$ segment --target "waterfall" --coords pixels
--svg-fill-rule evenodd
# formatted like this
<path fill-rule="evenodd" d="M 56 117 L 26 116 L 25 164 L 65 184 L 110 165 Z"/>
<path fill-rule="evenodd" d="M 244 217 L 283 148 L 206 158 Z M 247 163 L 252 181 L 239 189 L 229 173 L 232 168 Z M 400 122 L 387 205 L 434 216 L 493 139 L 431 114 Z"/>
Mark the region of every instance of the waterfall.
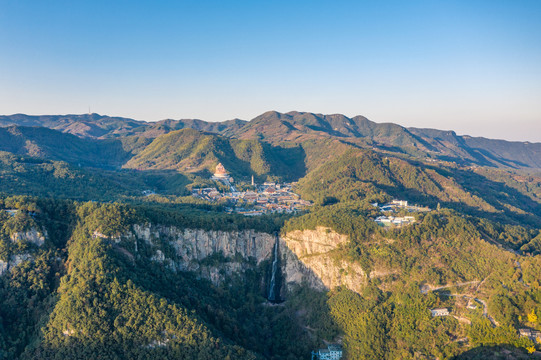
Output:
<path fill-rule="evenodd" d="M 272 265 L 272 272 L 269 290 L 268 300 L 272 302 L 279 302 L 280 300 L 279 295 L 277 291 L 277 286 L 279 292 L 279 284 L 277 284 L 279 268 L 279 238 L 276 233 L 276 239 L 274 247 L 274 257 Z"/>

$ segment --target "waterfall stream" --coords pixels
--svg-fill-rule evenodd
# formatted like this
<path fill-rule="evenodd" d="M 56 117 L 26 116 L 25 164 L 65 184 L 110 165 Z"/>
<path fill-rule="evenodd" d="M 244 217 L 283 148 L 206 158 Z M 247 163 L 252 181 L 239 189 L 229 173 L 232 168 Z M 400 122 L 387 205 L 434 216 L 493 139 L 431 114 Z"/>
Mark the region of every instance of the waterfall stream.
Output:
<path fill-rule="evenodd" d="M 280 285 L 278 283 L 277 285 L 279 266 L 279 238 L 277 234 L 274 247 L 274 257 L 272 265 L 272 272 L 270 284 L 269 289 L 269 293 L 268 300 L 272 302 L 280 302 L 279 294 L 276 290 L 278 285 L 278 290 Z"/>

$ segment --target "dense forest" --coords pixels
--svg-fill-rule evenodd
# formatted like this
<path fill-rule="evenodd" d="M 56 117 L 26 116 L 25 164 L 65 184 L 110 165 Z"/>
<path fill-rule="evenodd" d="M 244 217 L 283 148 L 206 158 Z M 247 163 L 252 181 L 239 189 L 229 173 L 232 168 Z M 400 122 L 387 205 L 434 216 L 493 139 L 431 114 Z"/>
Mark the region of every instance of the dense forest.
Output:
<path fill-rule="evenodd" d="M 97 358 L 239 358 L 304 359 L 325 340 L 332 341 L 342 338 L 348 358 L 384 359 L 413 358 L 418 354 L 449 358 L 475 347 L 503 345 L 531 351 L 537 344 L 518 336 L 517 329 L 523 327 L 538 328 L 537 316 L 541 314 L 540 262 L 538 257 L 521 257 L 481 239 L 488 233 L 501 239 L 535 238 L 539 235 L 524 228 L 506 227 L 472 217 L 464 218 L 454 211 L 445 209 L 425 214 L 411 227 L 383 230 L 367 219 L 371 208 L 345 208 L 339 204 L 327 205 L 302 216 L 287 220 L 239 217 L 218 213 L 198 212 L 145 205 L 83 203 L 22 197 L 4 197 L 1 204 L 4 209 L 18 210 L 14 215 L 0 210 L 2 227 L 1 260 L 10 263 L 10 269 L 0 277 L 2 331 L 0 339 L 4 358 L 87 358 L 91 354 Z M 231 277 L 229 282 L 218 286 L 189 272 L 173 272 L 150 259 L 151 249 L 141 242 L 137 253 L 133 253 L 133 245 L 118 243 L 114 238 L 129 231 L 133 225 L 147 222 L 189 228 L 235 231 L 250 229 L 270 233 L 325 225 L 349 236 L 350 242 L 330 255 L 337 258 L 360 263 L 367 271 L 384 268 L 392 271 L 385 277 L 374 278 L 360 294 L 340 286 L 326 293 L 297 285 L 288 290 L 287 301 L 279 306 L 267 306 L 262 281 L 270 269 L 270 261 L 248 267 L 248 271 Z M 423 284 L 439 286 L 473 280 L 486 283 L 477 295 L 488 300 L 488 310 L 498 324 L 495 328 L 479 309 L 466 312 L 460 299 L 451 297 L 444 291 L 420 292 Z M 472 321 L 467 326 L 454 318 L 431 318 L 428 308 L 447 307 Z M 42 246 L 23 239 L 13 241 L 14 234 L 29 232 L 32 228 L 47 236 Z M 229 260 L 216 256 L 204 262 L 223 262 Z M 471 289 L 459 286 L 454 290 L 468 293 Z"/>

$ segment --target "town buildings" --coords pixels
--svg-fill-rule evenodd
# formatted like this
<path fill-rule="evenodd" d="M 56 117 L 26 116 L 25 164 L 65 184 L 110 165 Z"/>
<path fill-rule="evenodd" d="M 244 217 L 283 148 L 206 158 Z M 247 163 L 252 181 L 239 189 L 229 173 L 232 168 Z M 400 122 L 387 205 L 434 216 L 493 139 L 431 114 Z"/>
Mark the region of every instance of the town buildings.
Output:
<path fill-rule="evenodd" d="M 252 191 L 238 192 L 233 191 L 221 193 L 215 188 L 196 188 L 192 189 L 192 196 L 212 202 L 222 202 L 228 211 L 242 214 L 248 216 L 259 215 L 267 213 L 292 213 L 303 210 L 312 205 L 309 201 L 302 200 L 299 195 L 294 193 L 291 189 L 290 184 L 276 184 L 281 188 L 267 191 L 261 188 Z"/>
<path fill-rule="evenodd" d="M 255 189 L 241 192 L 237 191 L 230 183 L 232 180 L 227 171 L 220 162 L 216 168 L 216 171 L 210 179 L 219 181 L 229 186 L 229 192 L 219 192 L 215 187 L 203 188 L 196 188 L 192 189 L 192 196 L 212 202 L 220 202 L 226 207 L 226 211 L 242 214 L 246 216 L 254 216 L 271 213 L 294 213 L 303 210 L 312 205 L 311 202 L 301 199 L 299 195 L 293 192 L 291 183 L 284 183 L 266 182 L 261 185 L 255 185 L 252 179 Z"/>
<path fill-rule="evenodd" d="M 415 212 L 423 212 L 430 211 L 430 208 L 416 205 L 409 205 L 407 200 L 392 200 L 391 202 L 383 205 L 377 203 L 373 203 L 372 206 L 379 208 L 380 211 L 385 214 L 374 219 L 374 220 L 379 226 L 388 227 L 394 226 L 397 227 L 413 224 L 416 221 L 414 216 L 392 216 L 391 214 L 402 212 L 412 213 Z"/>
<path fill-rule="evenodd" d="M 415 217 L 411 216 L 400 217 L 386 216 L 382 216 L 378 217 L 374 220 L 378 225 L 383 226 L 402 226 L 411 224 L 415 222 Z"/>

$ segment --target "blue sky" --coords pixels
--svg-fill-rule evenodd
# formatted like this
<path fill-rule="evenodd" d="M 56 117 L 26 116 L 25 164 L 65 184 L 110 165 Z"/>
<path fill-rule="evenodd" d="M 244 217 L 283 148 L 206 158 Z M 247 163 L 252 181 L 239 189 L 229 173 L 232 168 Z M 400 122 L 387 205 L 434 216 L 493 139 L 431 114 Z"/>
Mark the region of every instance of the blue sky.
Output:
<path fill-rule="evenodd" d="M 414 1 L 74 1 L 0 0 L 0 113 L 59 114 L 92 112 L 151 120 L 170 118 L 197 118 L 213 121 L 235 118 L 250 119 L 267 110 L 288 111 L 292 110 L 366 116 L 375 122 L 394 122 L 402 125 L 455 130 L 459 133 L 517 140 L 541 141 L 541 1 Z"/>

